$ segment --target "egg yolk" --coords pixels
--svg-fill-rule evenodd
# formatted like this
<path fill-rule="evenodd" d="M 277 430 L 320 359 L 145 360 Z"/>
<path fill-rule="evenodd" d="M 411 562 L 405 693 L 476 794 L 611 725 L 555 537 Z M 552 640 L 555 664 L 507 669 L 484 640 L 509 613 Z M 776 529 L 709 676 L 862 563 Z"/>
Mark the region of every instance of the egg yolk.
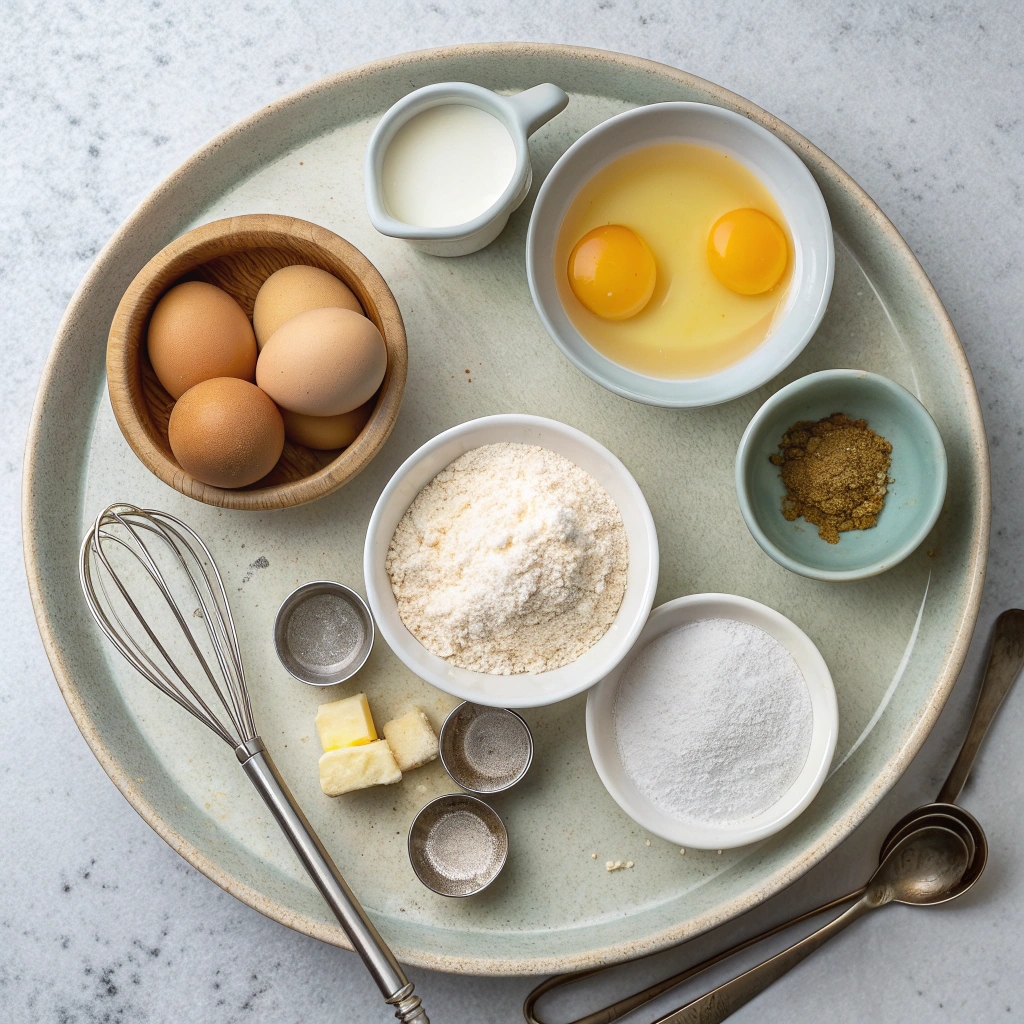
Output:
<path fill-rule="evenodd" d="M 760 210 L 745 208 L 731 211 L 716 220 L 708 237 L 707 258 L 712 273 L 726 288 L 743 295 L 759 295 L 772 289 L 784 275 L 788 260 L 788 248 L 785 233 L 776 221 Z"/>
<path fill-rule="evenodd" d="M 654 257 L 646 242 L 634 231 L 626 226 L 613 224 L 598 227 L 586 233 L 573 248 L 568 263 L 568 277 L 572 291 L 581 304 L 596 315 L 608 320 L 623 320 L 635 316 L 647 305 L 654 291 L 657 275 Z"/>

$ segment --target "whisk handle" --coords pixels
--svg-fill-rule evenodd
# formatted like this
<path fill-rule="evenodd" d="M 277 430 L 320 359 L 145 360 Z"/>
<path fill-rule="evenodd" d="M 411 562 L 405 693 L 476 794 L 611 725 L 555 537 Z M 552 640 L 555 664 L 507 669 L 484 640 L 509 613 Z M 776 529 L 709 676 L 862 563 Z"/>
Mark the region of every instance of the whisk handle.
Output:
<path fill-rule="evenodd" d="M 236 754 L 245 772 L 275 818 L 314 883 L 333 912 L 389 1004 L 395 1006 L 395 1015 L 402 1024 L 430 1024 L 427 1016 L 403 970 L 348 886 L 292 796 L 261 741 L 257 737 L 236 748 Z"/>

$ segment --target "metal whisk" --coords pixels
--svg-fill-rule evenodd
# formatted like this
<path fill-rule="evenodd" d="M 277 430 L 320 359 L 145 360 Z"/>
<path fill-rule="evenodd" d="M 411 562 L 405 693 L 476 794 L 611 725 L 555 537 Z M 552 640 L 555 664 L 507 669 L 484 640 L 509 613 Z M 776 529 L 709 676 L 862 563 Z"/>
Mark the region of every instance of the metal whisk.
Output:
<path fill-rule="evenodd" d="M 208 547 L 190 527 L 169 513 L 117 503 L 102 511 L 83 541 L 80 556 L 80 580 L 91 611 L 104 634 L 137 671 L 232 747 L 242 768 L 270 810 L 398 1018 L 404 1024 L 430 1024 L 420 1001 L 400 966 L 340 874 L 283 781 L 257 733 L 235 629 L 223 581 Z M 167 632 L 160 634 L 143 609 L 166 613 Z"/>

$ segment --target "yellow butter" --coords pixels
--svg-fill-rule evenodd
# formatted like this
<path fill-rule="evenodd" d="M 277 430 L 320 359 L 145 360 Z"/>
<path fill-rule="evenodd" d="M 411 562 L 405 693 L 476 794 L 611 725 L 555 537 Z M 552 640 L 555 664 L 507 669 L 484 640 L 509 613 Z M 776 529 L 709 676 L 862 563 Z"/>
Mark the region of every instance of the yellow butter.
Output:
<path fill-rule="evenodd" d="M 344 699 L 320 706 L 316 716 L 316 725 L 322 746 L 325 752 L 344 747 L 363 745 L 371 743 L 378 738 L 370 709 L 365 694 L 361 693 Z"/>
<path fill-rule="evenodd" d="M 356 746 L 341 747 L 325 752 L 319 759 L 319 773 L 321 787 L 326 796 L 335 797 L 356 790 L 399 782 L 403 775 L 386 740 L 378 740 Z"/>
<path fill-rule="evenodd" d="M 386 740 L 390 746 L 400 769 L 406 771 L 419 767 L 435 759 L 438 755 L 438 739 L 429 721 L 423 711 L 418 707 L 385 724 L 382 731 Z"/>

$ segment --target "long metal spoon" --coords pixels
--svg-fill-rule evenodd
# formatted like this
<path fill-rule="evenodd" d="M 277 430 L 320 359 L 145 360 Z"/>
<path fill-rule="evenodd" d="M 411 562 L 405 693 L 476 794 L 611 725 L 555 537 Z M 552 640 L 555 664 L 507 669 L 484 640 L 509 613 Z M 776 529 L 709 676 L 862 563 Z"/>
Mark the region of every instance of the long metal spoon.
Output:
<path fill-rule="evenodd" d="M 816 931 L 778 954 L 658 1020 L 655 1024 L 718 1024 L 777 980 L 832 937 L 868 912 L 892 902 L 923 906 L 941 903 L 960 895 L 964 890 L 960 884 L 970 865 L 969 851 L 961 836 L 950 830 L 936 825 L 926 825 L 901 839 L 884 859 L 869 881 L 864 893 L 851 907 Z"/>
<path fill-rule="evenodd" d="M 667 991 L 695 977 L 737 953 L 811 918 L 864 896 L 869 889 L 867 884 L 852 893 L 786 921 L 771 929 L 754 936 L 679 973 L 570 1023 L 572 1024 L 609 1024 Z M 885 861 L 896 845 L 911 835 L 916 835 L 926 827 L 937 826 L 952 832 L 960 838 L 968 854 L 968 865 L 961 879 L 950 891 L 947 898 L 955 898 L 971 887 L 980 875 L 987 861 L 987 842 L 980 825 L 972 816 L 957 808 L 971 820 L 965 822 L 960 815 L 937 814 L 927 815 L 902 829 L 888 840 L 879 858 L 880 863 Z M 536 1002 L 546 993 L 564 984 L 576 982 L 609 969 L 602 967 L 576 974 L 548 979 L 531 992 L 524 1005 L 524 1014 L 527 1024 L 545 1024 L 535 1013 Z M 655 1024 L 674 1019 L 670 1016 L 661 1018 Z"/>
<path fill-rule="evenodd" d="M 890 831 L 883 848 L 883 855 L 898 836 L 925 818 L 937 814 L 957 817 L 971 828 L 977 843 L 979 834 L 984 838 L 980 824 L 966 811 L 955 803 L 965 784 L 983 740 L 999 708 L 1024 665 L 1024 609 L 1009 609 L 997 617 L 984 677 L 966 737 L 957 758 L 934 803 L 922 805 L 905 815 Z"/>
<path fill-rule="evenodd" d="M 963 746 L 937 798 L 938 803 L 953 804 L 962 790 L 984 738 L 1000 706 L 1024 665 L 1024 609 L 1008 609 L 997 618 L 985 673 L 975 708 Z"/>
<path fill-rule="evenodd" d="M 896 840 L 918 824 L 937 815 L 956 817 L 970 829 L 980 854 L 968 873 L 980 875 L 987 859 L 987 841 L 978 821 L 964 809 L 954 803 L 963 789 L 982 742 L 998 710 L 1024 665 L 1024 609 L 1009 609 L 997 617 L 985 672 L 973 715 L 961 750 L 934 803 L 922 805 L 908 813 L 891 829 L 882 849 L 883 857 Z M 971 885 L 974 879 L 964 879 Z"/>
<path fill-rule="evenodd" d="M 884 860 L 896 841 L 921 824 L 932 823 L 931 816 L 937 814 L 959 821 L 968 830 L 976 849 L 960 889 L 964 892 L 978 879 L 987 862 L 988 844 L 981 826 L 973 816 L 952 802 L 959 795 L 994 716 L 1024 664 L 1024 609 L 1009 609 L 996 619 L 989 656 L 974 713 L 961 751 L 940 793 L 938 802 L 924 805 L 910 812 L 894 826 L 882 847 L 879 860 Z M 867 887 L 862 888 L 792 918 L 674 975 L 577 1020 L 570 1024 L 608 1024 L 730 957 L 793 926 L 862 897 Z M 579 982 L 610 969 L 609 965 L 547 979 L 529 993 L 524 1005 L 524 1017 L 528 1024 L 546 1024 L 534 1012 L 540 998 L 554 989 Z"/>

